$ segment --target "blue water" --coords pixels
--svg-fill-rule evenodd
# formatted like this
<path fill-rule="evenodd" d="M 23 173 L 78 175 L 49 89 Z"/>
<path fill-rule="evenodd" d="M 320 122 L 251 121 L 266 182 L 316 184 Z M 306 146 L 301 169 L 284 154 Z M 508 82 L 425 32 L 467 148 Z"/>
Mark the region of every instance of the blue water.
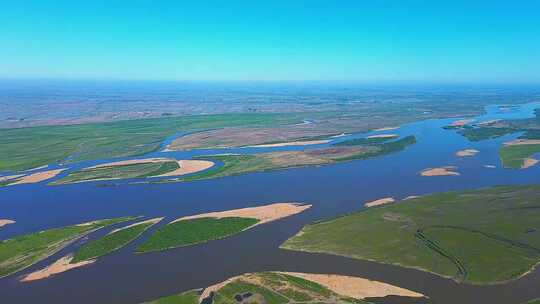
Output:
<path fill-rule="evenodd" d="M 522 279 L 499 286 L 480 286 L 462 285 L 424 272 L 376 263 L 326 255 L 302 253 L 280 250 L 278 246 L 308 223 L 360 210 L 365 202 L 389 196 L 397 198 L 442 191 L 471 189 L 493 185 L 540 183 L 540 166 L 522 170 L 502 169 L 497 150 L 503 142 L 516 138 L 519 133 L 472 144 L 454 131 L 441 129 L 456 119 L 436 119 L 407 124 L 397 130 L 356 134 L 335 138 L 333 142 L 380 133 L 396 133 L 401 136 L 416 135 L 418 143 L 401 152 L 377 158 L 317 167 L 309 167 L 247 174 L 200 181 L 163 184 L 131 184 L 135 180 L 116 183 L 115 187 L 100 187 L 103 181 L 59 186 L 48 186 L 44 183 L 0 188 L 1 208 L 0 218 L 14 219 L 18 222 L 0 229 L 0 239 L 25 233 L 97 219 L 129 215 L 166 216 L 162 224 L 178 217 L 205 212 L 291 201 L 314 204 L 312 208 L 301 214 L 258 227 L 230 238 L 195 246 L 142 255 L 133 254 L 134 247 L 149 236 L 156 226 L 133 244 L 101 259 L 93 265 L 63 273 L 48 279 L 31 283 L 18 283 L 19 276 L 44 267 L 60 257 L 75 250 L 81 241 L 16 275 L 0 280 L 1 299 L 7 303 L 134 303 L 194 288 L 207 286 L 239 273 L 268 270 L 283 270 L 356 275 L 391 283 L 425 293 L 436 303 L 516 303 L 539 296 L 540 271 L 535 271 Z M 250 148 L 199 150 L 182 152 L 156 152 L 141 157 L 167 156 L 181 158 L 220 153 L 258 153 L 281 150 L 302 150 L 308 147 L 281 147 L 277 148 Z M 477 121 L 505 118 L 530 118 L 537 104 L 529 104 L 503 111 L 495 106 L 487 107 L 487 114 L 476 117 Z M 456 166 L 460 176 L 423 177 L 418 173 L 426 167 Z M 476 157 L 458 158 L 454 152 L 472 147 L 480 151 Z M 69 165 L 73 170 L 112 160 L 98 160 Z M 109 230 L 90 235 L 91 240 Z M 483 166 L 495 164 L 494 170 Z M 169 138 L 163 146 L 173 139 Z"/>

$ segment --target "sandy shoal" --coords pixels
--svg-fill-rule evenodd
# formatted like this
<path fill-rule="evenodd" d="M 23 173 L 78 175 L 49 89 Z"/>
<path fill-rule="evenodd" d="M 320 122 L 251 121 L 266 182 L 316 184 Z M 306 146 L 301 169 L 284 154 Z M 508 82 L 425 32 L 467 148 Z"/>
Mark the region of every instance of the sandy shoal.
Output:
<path fill-rule="evenodd" d="M 16 174 L 16 175 L 0 176 L 0 182 L 2 182 L 18 178 L 24 176 L 24 174 Z"/>
<path fill-rule="evenodd" d="M 14 220 L 6 219 L 0 219 L 0 227 L 2 227 L 6 225 L 13 224 L 16 222 Z"/>
<path fill-rule="evenodd" d="M 477 123 L 477 125 L 487 125 L 495 123 L 501 121 L 501 119 L 491 119 L 493 120 L 488 120 Z"/>
<path fill-rule="evenodd" d="M 282 272 L 285 274 L 291 275 L 315 282 L 323 286 L 340 295 L 358 299 L 363 299 L 373 297 L 383 297 L 392 295 L 396 296 L 413 297 L 423 297 L 424 295 L 416 292 L 378 281 L 374 281 L 358 277 L 345 276 L 341 275 L 323 274 L 293 273 L 295 272 Z"/>
<path fill-rule="evenodd" d="M 166 158 L 149 158 L 145 159 L 136 159 L 120 161 L 107 163 L 89 167 L 84 169 L 93 169 L 105 167 L 118 166 L 122 166 L 135 164 L 152 163 L 156 162 L 173 161 L 172 159 Z"/>
<path fill-rule="evenodd" d="M 459 120 L 452 122 L 452 124 L 450 125 L 458 127 L 467 125 L 468 124 L 474 121 L 473 119 L 461 119 L 463 120 Z"/>
<path fill-rule="evenodd" d="M 302 146 L 309 145 L 324 144 L 330 142 L 330 140 L 314 140 L 310 141 L 295 141 L 279 143 L 267 144 L 255 145 L 249 146 L 247 147 L 256 148 L 264 148 L 275 147 L 296 146 Z"/>
<path fill-rule="evenodd" d="M 391 197 L 385 197 L 387 198 L 383 198 L 369 202 L 364 204 L 365 207 L 370 207 L 382 205 L 391 203 L 395 202 L 395 199 Z"/>
<path fill-rule="evenodd" d="M 521 169 L 525 169 L 536 165 L 537 163 L 538 165 L 539 160 L 532 158 L 526 158 L 525 160 L 524 158 L 523 166 L 522 164 Z"/>
<path fill-rule="evenodd" d="M 518 139 L 513 141 L 507 142 L 506 142 L 503 144 L 507 146 L 522 145 L 540 145 L 540 140 L 521 139 Z"/>
<path fill-rule="evenodd" d="M 394 138 L 400 136 L 396 134 L 380 134 L 378 135 L 372 135 L 367 137 L 368 139 L 385 138 Z"/>
<path fill-rule="evenodd" d="M 460 157 L 467 157 L 474 156 L 480 152 L 481 151 L 479 151 L 475 149 L 463 149 L 465 150 L 461 150 L 457 152 L 456 151 L 456 155 Z"/>
<path fill-rule="evenodd" d="M 485 168 L 493 169 L 497 167 L 493 165 L 484 165 Z"/>
<path fill-rule="evenodd" d="M 384 128 L 380 128 L 373 130 L 376 131 L 389 131 L 398 129 L 400 127 L 382 127 Z"/>
<path fill-rule="evenodd" d="M 35 183 L 41 182 L 54 177 L 61 173 L 63 171 L 67 169 L 63 168 L 62 169 L 58 169 L 39 172 L 27 175 L 22 177 L 16 181 L 11 184 L 12 185 L 22 184 Z"/>
<path fill-rule="evenodd" d="M 429 168 L 422 171 L 421 170 L 421 175 L 424 176 L 458 176 L 461 174 L 452 170 L 455 170 L 455 167 L 441 167 L 439 168 Z"/>
<path fill-rule="evenodd" d="M 254 218 L 260 220 L 256 225 L 270 222 L 302 212 L 313 205 L 303 205 L 295 203 L 276 203 L 263 206 L 237 209 L 218 212 L 213 212 L 183 217 L 175 220 L 172 223 L 183 220 L 212 217 L 215 218 L 238 217 Z"/>
<path fill-rule="evenodd" d="M 138 222 L 131 224 L 127 226 L 115 229 L 109 232 L 108 235 L 112 234 L 119 231 L 140 225 L 145 224 L 149 224 L 147 223 L 154 225 L 158 223 L 162 220 L 164 219 L 164 217 L 160 217 L 158 218 L 154 218 Z"/>
<path fill-rule="evenodd" d="M 215 164 L 214 162 L 205 160 L 179 160 L 178 163 L 179 168 L 173 171 L 169 172 L 160 175 L 154 176 L 157 177 L 179 176 L 183 175 L 195 173 L 208 169 L 214 166 Z"/>
<path fill-rule="evenodd" d="M 421 197 L 417 195 L 411 195 L 406 197 L 402 200 L 408 200 L 413 199 Z"/>
<path fill-rule="evenodd" d="M 91 264 L 95 262 L 95 260 L 91 260 L 70 264 L 70 263 L 74 256 L 69 255 L 64 257 L 63 257 L 58 260 L 52 264 L 40 270 L 31 273 L 23 277 L 20 281 L 23 282 L 27 282 L 44 279 L 56 274 L 60 273 L 76 268 Z"/>

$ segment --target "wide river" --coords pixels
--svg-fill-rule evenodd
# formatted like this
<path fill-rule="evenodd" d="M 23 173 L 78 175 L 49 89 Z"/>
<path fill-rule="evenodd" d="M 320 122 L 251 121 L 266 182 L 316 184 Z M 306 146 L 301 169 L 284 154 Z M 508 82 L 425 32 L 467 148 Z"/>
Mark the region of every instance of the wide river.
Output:
<path fill-rule="evenodd" d="M 17 274 L 0 280 L 0 303 L 136 303 L 190 289 L 204 287 L 241 273 L 274 270 L 352 275 L 382 281 L 424 293 L 435 303 L 457 304 L 478 303 L 502 304 L 517 303 L 540 296 L 540 270 L 536 269 L 520 279 L 505 284 L 486 286 L 462 284 L 421 271 L 336 256 L 296 252 L 279 249 L 279 245 L 309 223 L 360 210 L 365 202 L 389 196 L 397 198 L 443 191 L 471 189 L 494 185 L 540 183 L 540 166 L 522 170 L 502 169 L 497 151 L 501 143 L 515 138 L 518 134 L 472 144 L 454 131 L 441 128 L 457 119 L 437 119 L 402 125 L 398 130 L 349 135 L 335 140 L 381 133 L 414 134 L 419 142 L 402 152 L 377 158 L 317 167 L 309 167 L 241 175 L 201 181 L 163 184 L 139 184 L 121 183 L 113 187 L 104 187 L 98 182 L 59 186 L 48 186 L 42 183 L 0 188 L 0 218 L 16 219 L 16 224 L 6 226 L 0 230 L 0 239 L 54 227 L 75 224 L 97 219 L 131 215 L 166 218 L 160 225 L 185 215 L 279 202 L 299 202 L 313 204 L 312 208 L 301 214 L 260 226 L 232 237 L 199 245 L 149 254 L 134 254 L 134 248 L 149 236 L 158 226 L 153 227 L 135 242 L 119 251 L 102 258 L 95 264 L 66 272 L 47 279 L 30 283 L 19 283 L 20 276 L 45 266 L 80 246 L 81 241 Z M 540 106 L 537 102 L 510 109 L 502 109 L 496 106 L 487 107 L 485 115 L 477 117 L 477 121 L 505 118 L 524 118 L 533 116 L 533 109 Z M 211 153 L 255 153 L 279 150 L 305 149 L 307 147 L 285 148 L 256 148 L 178 152 L 156 152 L 146 156 L 172 156 L 182 158 Z M 425 167 L 456 166 L 461 176 L 423 177 L 418 174 Z M 476 157 L 460 158 L 454 154 L 464 148 L 473 148 L 481 151 Z M 110 160 L 76 163 L 72 168 L 78 168 Z M 105 234 L 111 228 L 92 233 L 90 240 Z"/>

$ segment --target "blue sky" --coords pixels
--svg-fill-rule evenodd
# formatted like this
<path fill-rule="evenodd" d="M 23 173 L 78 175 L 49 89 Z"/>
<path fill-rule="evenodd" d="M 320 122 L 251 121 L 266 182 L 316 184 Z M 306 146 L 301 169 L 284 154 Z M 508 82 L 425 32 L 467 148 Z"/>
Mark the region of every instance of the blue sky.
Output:
<path fill-rule="evenodd" d="M 297 80 L 380 82 L 491 82 L 540 83 L 540 1 L 361 1 L 274 0 L 268 1 L 96 1 L 0 1 L 0 78 L 67 78 L 234 81 L 251 80 L 274 81 Z"/>

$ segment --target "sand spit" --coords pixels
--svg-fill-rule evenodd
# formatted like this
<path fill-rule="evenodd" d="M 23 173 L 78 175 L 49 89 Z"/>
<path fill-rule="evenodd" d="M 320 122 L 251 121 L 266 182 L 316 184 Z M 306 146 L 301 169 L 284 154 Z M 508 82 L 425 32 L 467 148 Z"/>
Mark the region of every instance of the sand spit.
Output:
<path fill-rule="evenodd" d="M 391 197 L 385 197 L 387 198 L 383 198 L 369 202 L 364 204 L 365 207 L 370 207 L 382 205 L 391 203 L 395 202 L 395 199 Z"/>
<path fill-rule="evenodd" d="M 458 120 L 453 122 L 451 125 L 457 127 L 461 127 L 466 125 L 474 121 L 473 119 L 461 119 L 463 120 Z"/>
<path fill-rule="evenodd" d="M 158 223 L 162 220 L 164 219 L 164 217 L 160 217 L 158 218 L 154 218 L 143 221 L 137 222 L 124 227 L 118 228 L 111 231 L 107 234 L 109 235 L 119 231 L 143 224 L 145 224 L 149 223 L 153 225 L 157 224 Z"/>
<path fill-rule="evenodd" d="M 382 127 L 384 128 L 380 128 L 373 130 L 376 131 L 389 131 L 398 129 L 400 127 Z"/>
<path fill-rule="evenodd" d="M 310 141 L 295 141 L 279 143 L 268 144 L 264 144 L 248 146 L 246 147 L 255 148 L 265 148 L 275 147 L 296 146 L 304 146 L 308 145 L 325 144 L 331 141 L 329 140 L 312 140 Z"/>
<path fill-rule="evenodd" d="M 66 169 L 62 168 L 63 169 L 58 169 L 39 172 L 27 175 L 20 178 L 16 181 L 11 184 L 12 185 L 22 184 L 35 183 L 41 182 L 47 180 L 56 176 Z"/>
<path fill-rule="evenodd" d="M 38 270 L 27 275 L 23 277 L 20 281 L 23 282 L 27 282 L 44 279 L 56 274 L 60 273 L 76 268 L 91 264 L 95 262 L 95 260 L 91 260 L 70 264 L 70 263 L 73 258 L 72 254 L 67 256 L 63 257 L 58 260 L 45 268 Z"/>
<path fill-rule="evenodd" d="M 424 170 L 419 173 L 423 176 L 458 176 L 461 174 L 452 170 L 456 170 L 456 167 L 448 166 L 447 167 L 433 168 L 429 168 Z"/>
<path fill-rule="evenodd" d="M 417 195 L 411 195 L 406 197 L 402 200 L 408 200 L 413 199 L 421 197 Z"/>
<path fill-rule="evenodd" d="M 259 220 L 257 225 L 270 222 L 302 212 L 313 205 L 303 205 L 296 203 L 277 203 L 263 206 L 237 209 L 218 212 L 213 212 L 183 217 L 170 222 L 172 223 L 183 220 L 211 217 L 217 218 L 234 217 L 239 217 L 254 218 Z"/>
<path fill-rule="evenodd" d="M 367 137 L 367 139 L 386 138 L 395 138 L 399 136 L 400 135 L 394 134 L 379 134 L 377 135 L 372 135 Z"/>
<path fill-rule="evenodd" d="M 521 139 L 518 139 L 513 141 L 507 142 L 506 142 L 503 144 L 507 146 L 522 145 L 540 145 L 540 140 Z"/>
<path fill-rule="evenodd" d="M 525 169 L 536 165 L 537 163 L 538 165 L 539 160 L 532 158 L 526 158 L 525 160 L 524 158 L 523 166 L 522 164 L 521 169 Z"/>
<path fill-rule="evenodd" d="M 327 288 L 340 295 L 359 299 L 363 299 L 373 297 L 383 297 L 392 295 L 396 296 L 413 297 L 424 297 L 424 295 L 416 292 L 378 281 L 374 281 L 358 277 L 345 276 L 341 275 L 323 274 L 312 274 L 288 272 L 282 272 L 282 273 L 298 277 L 315 282 Z"/>
<path fill-rule="evenodd" d="M 172 159 L 166 158 L 149 158 L 145 159 L 136 159 L 120 161 L 102 164 L 85 168 L 86 169 L 93 169 L 105 167 L 118 166 L 130 165 L 135 164 L 150 163 L 157 162 L 172 161 Z"/>
<path fill-rule="evenodd" d="M 215 164 L 214 162 L 205 160 L 179 160 L 178 163 L 179 168 L 173 171 L 159 175 L 154 177 L 163 177 L 178 176 L 195 173 L 208 169 L 214 166 Z"/>
<path fill-rule="evenodd" d="M 469 157 L 474 156 L 480 152 L 481 151 L 479 151 L 475 149 L 463 149 L 465 150 L 461 150 L 457 152 L 456 151 L 456 155 L 460 157 Z"/>
<path fill-rule="evenodd" d="M 241 275 L 233 277 L 232 277 L 222 282 L 206 287 L 201 294 L 199 298 L 199 302 L 209 297 L 211 293 L 218 291 L 218 290 L 237 279 L 244 276 L 245 275 Z"/>
<path fill-rule="evenodd" d="M 14 224 L 15 222 L 14 220 L 6 219 L 0 219 L 0 227 L 2 227 L 10 224 Z"/>

